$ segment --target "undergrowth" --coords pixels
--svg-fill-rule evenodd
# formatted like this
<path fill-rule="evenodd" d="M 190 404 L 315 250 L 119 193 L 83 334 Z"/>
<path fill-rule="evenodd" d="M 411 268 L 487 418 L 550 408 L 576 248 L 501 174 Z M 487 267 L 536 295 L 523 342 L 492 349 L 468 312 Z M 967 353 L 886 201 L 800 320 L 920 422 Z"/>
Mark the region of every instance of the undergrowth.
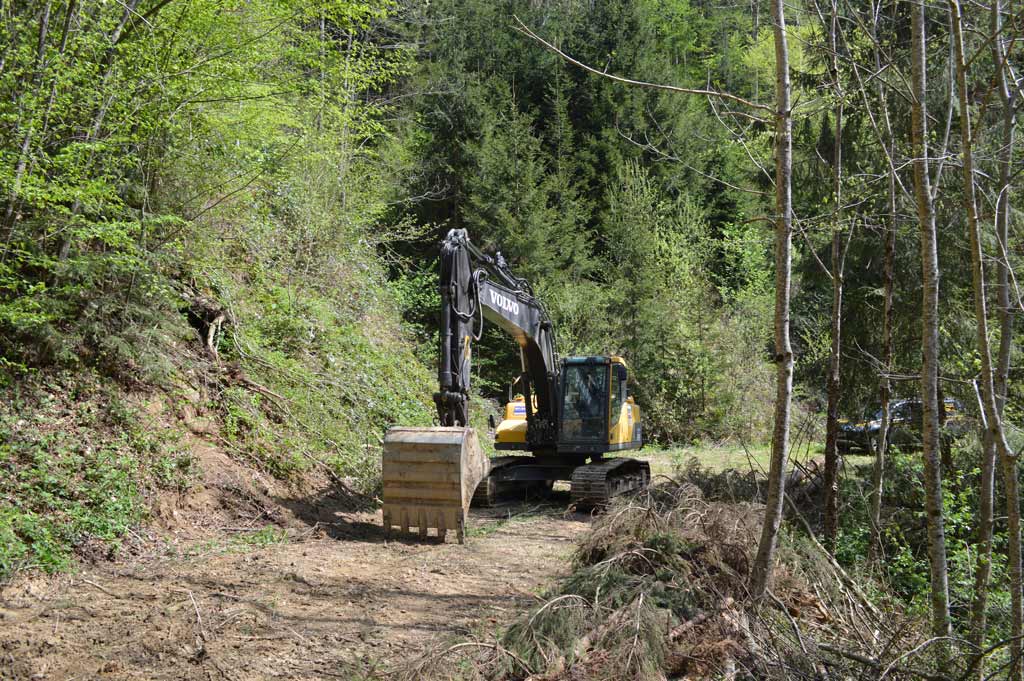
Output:
<path fill-rule="evenodd" d="M 118 385 L 92 372 L 36 374 L 5 387 L 0 413 L 0 580 L 18 570 L 30 568 L 54 571 L 68 568 L 76 556 L 87 559 L 105 558 L 117 553 L 127 531 L 147 516 L 147 494 L 159 488 L 182 490 L 190 486 L 198 473 L 193 457 L 180 443 L 179 433 L 154 426 Z"/>
<path fill-rule="evenodd" d="M 242 383 L 231 383 L 218 395 L 225 441 L 234 451 L 279 478 L 294 478 L 322 464 L 367 493 L 379 487 L 380 448 L 384 432 L 389 425 L 430 426 L 433 416 L 432 394 L 434 378 L 414 354 L 413 345 L 399 322 L 385 284 L 371 267 L 338 270 L 336 288 L 312 286 L 254 266 L 246 278 L 223 272 L 214 276 L 214 294 L 231 311 L 232 323 L 219 341 L 221 360 L 241 367 L 248 378 L 268 390 L 263 394 Z M 364 296 L 351 296 L 353 290 L 360 290 Z"/>

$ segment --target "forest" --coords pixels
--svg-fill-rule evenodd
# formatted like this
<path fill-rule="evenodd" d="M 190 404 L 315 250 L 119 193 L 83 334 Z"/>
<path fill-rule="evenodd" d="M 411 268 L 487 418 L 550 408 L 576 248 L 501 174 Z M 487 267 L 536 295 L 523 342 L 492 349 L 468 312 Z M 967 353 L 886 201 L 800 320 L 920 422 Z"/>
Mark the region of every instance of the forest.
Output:
<path fill-rule="evenodd" d="M 1022 387 L 1018 378 L 1019 234 L 1021 59 L 1024 13 L 1006 0 L 915 3 L 904 0 L 429 0 L 4 0 L 0 7 L 0 584 L 73 570 L 96 556 L 116 557 L 158 513 L 158 499 L 202 486 L 204 462 L 184 424 L 200 420 L 229 460 L 295 489 L 323 478 L 369 500 L 381 495 L 381 440 L 389 426 L 433 423 L 438 341 L 438 243 L 450 229 L 464 229 L 487 254 L 500 252 L 546 304 L 562 355 L 615 354 L 626 358 L 648 449 L 673 457 L 671 491 L 652 492 L 651 514 L 625 530 L 611 513 L 558 597 L 592 601 L 598 614 L 565 613 L 541 645 L 516 623 L 468 666 L 431 670 L 441 678 L 683 678 L 664 636 L 635 661 L 645 597 L 671 618 L 707 603 L 679 585 L 690 529 L 662 530 L 699 507 L 678 485 L 700 488 L 706 501 L 758 507 L 736 584 L 714 587 L 749 609 L 768 607 L 790 648 L 750 645 L 743 671 L 712 666 L 684 678 L 826 678 L 1024 679 L 1024 571 L 1021 546 Z M 473 422 L 482 433 L 505 402 L 520 353 L 508 336 L 491 324 L 474 347 Z M 853 606 L 812 629 L 780 602 L 782 585 L 820 568 Z M 604 628 L 634 606 L 637 635 L 618 640 Z M 717 471 L 707 457 L 724 448 L 744 451 L 743 462 Z M 613 579 L 596 567 L 631 551 L 640 556 Z M 894 627 L 862 640 L 861 611 Z M 618 609 L 600 616 L 595 603 L 629 583 Z M 632 645 L 619 668 L 592 651 L 599 639 L 610 653 Z M 677 557 L 655 566 L 643 551 Z"/>

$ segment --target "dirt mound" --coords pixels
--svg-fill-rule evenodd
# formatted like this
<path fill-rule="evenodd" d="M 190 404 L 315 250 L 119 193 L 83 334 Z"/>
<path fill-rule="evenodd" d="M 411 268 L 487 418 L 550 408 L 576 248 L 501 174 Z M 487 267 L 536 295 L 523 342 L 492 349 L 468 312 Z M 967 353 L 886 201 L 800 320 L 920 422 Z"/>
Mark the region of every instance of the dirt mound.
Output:
<path fill-rule="evenodd" d="M 148 415 L 152 427 L 180 431 L 180 446 L 190 453 L 197 472 L 190 484 L 180 489 L 155 490 L 150 500 L 151 515 L 148 536 L 160 541 L 175 540 L 189 542 L 226 532 L 232 533 L 252 531 L 271 524 L 281 529 L 302 532 L 319 523 L 327 529 L 345 512 L 368 510 L 374 507 L 374 500 L 357 493 L 344 482 L 315 467 L 290 480 L 281 480 L 262 470 L 250 459 L 233 449 L 222 433 L 218 417 L 203 408 L 205 400 L 199 391 L 188 391 L 172 408 L 164 397 L 148 395 L 140 408 Z"/>

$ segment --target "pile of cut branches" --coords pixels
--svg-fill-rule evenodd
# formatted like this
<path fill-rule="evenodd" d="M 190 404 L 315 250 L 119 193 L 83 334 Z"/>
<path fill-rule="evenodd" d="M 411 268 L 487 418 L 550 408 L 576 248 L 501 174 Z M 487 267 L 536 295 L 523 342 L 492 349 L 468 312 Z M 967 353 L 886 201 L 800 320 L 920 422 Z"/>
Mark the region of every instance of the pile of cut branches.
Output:
<path fill-rule="evenodd" d="M 883 675 L 887 678 L 945 678 L 933 670 L 923 626 L 889 602 L 880 608 L 865 594 L 866 590 L 827 555 L 813 538 L 783 532 L 771 593 L 759 602 L 752 602 L 745 586 L 762 519 L 762 507 L 747 503 L 708 502 L 694 484 L 671 482 L 653 488 L 641 496 L 618 502 L 596 521 L 575 552 L 573 570 L 543 602 L 488 639 L 456 643 L 427 654 L 407 670 L 409 678 L 568 681 L 627 679 L 645 680 L 689 678 L 833 679 Z"/>

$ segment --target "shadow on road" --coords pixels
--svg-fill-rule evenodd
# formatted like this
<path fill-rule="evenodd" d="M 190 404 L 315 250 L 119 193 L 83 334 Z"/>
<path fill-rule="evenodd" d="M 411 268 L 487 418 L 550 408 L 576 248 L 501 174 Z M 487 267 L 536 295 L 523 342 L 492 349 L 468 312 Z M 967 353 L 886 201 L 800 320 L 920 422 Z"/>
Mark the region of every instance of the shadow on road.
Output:
<path fill-rule="evenodd" d="M 355 540 L 377 543 L 396 541 L 404 543 L 422 543 L 418 535 L 392 532 L 390 536 L 385 535 L 377 502 L 339 485 L 330 488 L 317 495 L 304 498 L 276 498 L 277 503 L 291 511 L 294 516 L 305 524 L 323 531 L 330 539 Z M 514 518 L 545 517 L 584 522 L 591 520 L 589 513 L 578 513 L 571 509 L 569 491 L 556 490 L 544 496 L 508 497 L 488 508 L 471 508 L 469 516 L 469 530 L 470 536 L 498 523 L 506 522 Z M 430 536 L 427 542 L 439 542 L 436 537 Z"/>

